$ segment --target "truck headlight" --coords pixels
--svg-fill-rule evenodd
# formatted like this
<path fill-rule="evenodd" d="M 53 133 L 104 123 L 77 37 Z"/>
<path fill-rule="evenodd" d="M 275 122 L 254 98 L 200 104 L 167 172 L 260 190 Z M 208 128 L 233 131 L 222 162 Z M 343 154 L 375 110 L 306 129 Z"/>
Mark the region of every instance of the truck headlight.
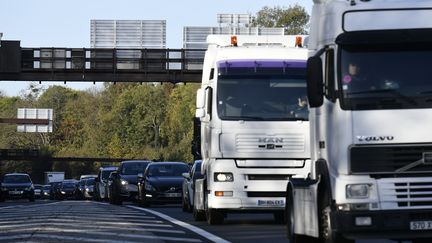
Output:
<path fill-rule="evenodd" d="M 121 183 L 123 186 L 128 185 L 128 181 L 121 179 Z"/>
<path fill-rule="evenodd" d="M 214 178 L 215 182 L 232 182 L 234 180 L 233 175 L 232 173 L 220 173 L 216 172 L 218 173 L 214 173 Z"/>
<path fill-rule="evenodd" d="M 347 185 L 346 186 L 346 196 L 348 199 L 353 198 L 358 199 L 362 199 L 369 198 L 370 186 L 372 185 L 366 184 L 349 184 Z"/>

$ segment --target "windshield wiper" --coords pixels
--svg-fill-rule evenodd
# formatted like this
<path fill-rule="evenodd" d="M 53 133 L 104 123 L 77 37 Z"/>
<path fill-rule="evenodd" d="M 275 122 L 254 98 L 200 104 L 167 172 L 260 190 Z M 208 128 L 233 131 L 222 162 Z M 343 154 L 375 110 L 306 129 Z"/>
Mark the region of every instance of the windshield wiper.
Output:
<path fill-rule="evenodd" d="M 400 98 L 413 105 L 418 105 L 418 103 L 412 98 L 404 95 L 397 91 L 393 89 L 379 89 L 375 90 L 367 90 L 351 92 L 346 93 L 347 95 L 366 94 L 385 93 L 389 93 L 394 95 L 399 98 Z"/>
<path fill-rule="evenodd" d="M 264 120 L 264 118 L 256 116 L 224 116 L 220 118 L 223 118 L 221 119 L 237 120 L 260 120 L 258 121 Z"/>

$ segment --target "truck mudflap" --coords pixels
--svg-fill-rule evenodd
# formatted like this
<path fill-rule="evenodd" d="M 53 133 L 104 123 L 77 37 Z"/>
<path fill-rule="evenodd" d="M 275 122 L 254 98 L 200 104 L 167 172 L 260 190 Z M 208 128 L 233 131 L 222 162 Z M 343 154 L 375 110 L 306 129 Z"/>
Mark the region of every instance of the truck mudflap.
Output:
<path fill-rule="evenodd" d="M 294 215 L 294 233 L 301 235 L 306 235 L 314 237 L 319 237 L 319 231 L 318 208 L 318 200 L 317 195 L 318 183 L 316 180 L 306 179 L 298 179 L 292 178 L 289 183 L 293 190 L 292 195 L 286 195 L 289 197 L 293 197 Z"/>
<path fill-rule="evenodd" d="M 202 211 L 205 209 L 204 206 L 204 179 L 198 179 L 195 181 L 195 185 L 194 202 L 194 206 L 197 210 Z"/>

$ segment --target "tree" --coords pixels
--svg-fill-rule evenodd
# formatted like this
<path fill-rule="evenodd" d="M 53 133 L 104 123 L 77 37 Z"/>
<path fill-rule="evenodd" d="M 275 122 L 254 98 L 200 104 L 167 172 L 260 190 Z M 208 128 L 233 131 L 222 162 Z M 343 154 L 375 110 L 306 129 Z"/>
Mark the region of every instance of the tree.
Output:
<path fill-rule="evenodd" d="M 281 27 L 285 28 L 285 34 L 291 35 L 302 34 L 307 34 L 308 25 L 310 17 L 306 11 L 305 8 L 297 4 L 285 8 L 277 6 L 272 8 L 267 6 L 263 7 L 260 11 L 258 11 L 253 21 L 252 26 L 261 27 Z"/>

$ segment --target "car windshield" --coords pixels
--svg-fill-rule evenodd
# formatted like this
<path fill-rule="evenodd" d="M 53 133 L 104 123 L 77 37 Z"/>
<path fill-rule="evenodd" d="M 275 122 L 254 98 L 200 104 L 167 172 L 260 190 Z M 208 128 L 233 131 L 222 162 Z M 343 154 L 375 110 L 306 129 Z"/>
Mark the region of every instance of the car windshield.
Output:
<path fill-rule="evenodd" d="M 74 188 L 76 184 L 75 183 L 71 183 L 67 182 L 69 183 L 64 183 L 62 184 L 62 188 Z"/>
<path fill-rule="evenodd" d="M 142 173 L 150 162 L 134 162 L 130 163 L 126 163 L 122 164 L 122 166 L 121 173 L 124 175 L 137 175 L 138 173 Z"/>
<path fill-rule="evenodd" d="M 149 169 L 148 176 L 153 177 L 171 177 L 176 176 L 181 177 L 182 173 L 189 172 L 189 166 L 181 164 L 170 164 L 162 165 L 164 164 L 160 164 L 156 165 L 153 165 L 149 167 Z"/>
<path fill-rule="evenodd" d="M 95 181 L 95 178 L 90 178 L 86 180 L 85 185 L 94 185 Z"/>
<path fill-rule="evenodd" d="M 372 45 L 370 46 L 342 46 L 340 53 L 339 82 L 339 87 L 342 87 L 341 91 L 341 104 L 343 109 L 354 110 L 395 109 L 432 108 L 432 69 L 428 67 L 432 60 L 432 49 L 430 46 L 418 45 L 406 45 L 402 46 L 398 45 Z"/>
<path fill-rule="evenodd" d="M 297 61 L 279 60 L 277 61 L 252 61 L 246 62 L 238 61 L 222 62 L 218 63 L 217 94 L 217 111 L 221 120 L 251 120 L 255 121 L 274 120 L 308 120 L 308 113 L 306 94 L 306 66 L 305 61 Z"/>
<path fill-rule="evenodd" d="M 3 182 L 6 183 L 30 183 L 31 181 L 29 177 L 30 176 L 24 175 L 6 175 L 4 178 Z"/>
<path fill-rule="evenodd" d="M 102 179 L 104 179 L 105 180 L 106 178 L 107 180 L 111 172 L 116 171 L 114 170 L 103 170 L 102 173 L 102 177 L 101 175 Z"/>

